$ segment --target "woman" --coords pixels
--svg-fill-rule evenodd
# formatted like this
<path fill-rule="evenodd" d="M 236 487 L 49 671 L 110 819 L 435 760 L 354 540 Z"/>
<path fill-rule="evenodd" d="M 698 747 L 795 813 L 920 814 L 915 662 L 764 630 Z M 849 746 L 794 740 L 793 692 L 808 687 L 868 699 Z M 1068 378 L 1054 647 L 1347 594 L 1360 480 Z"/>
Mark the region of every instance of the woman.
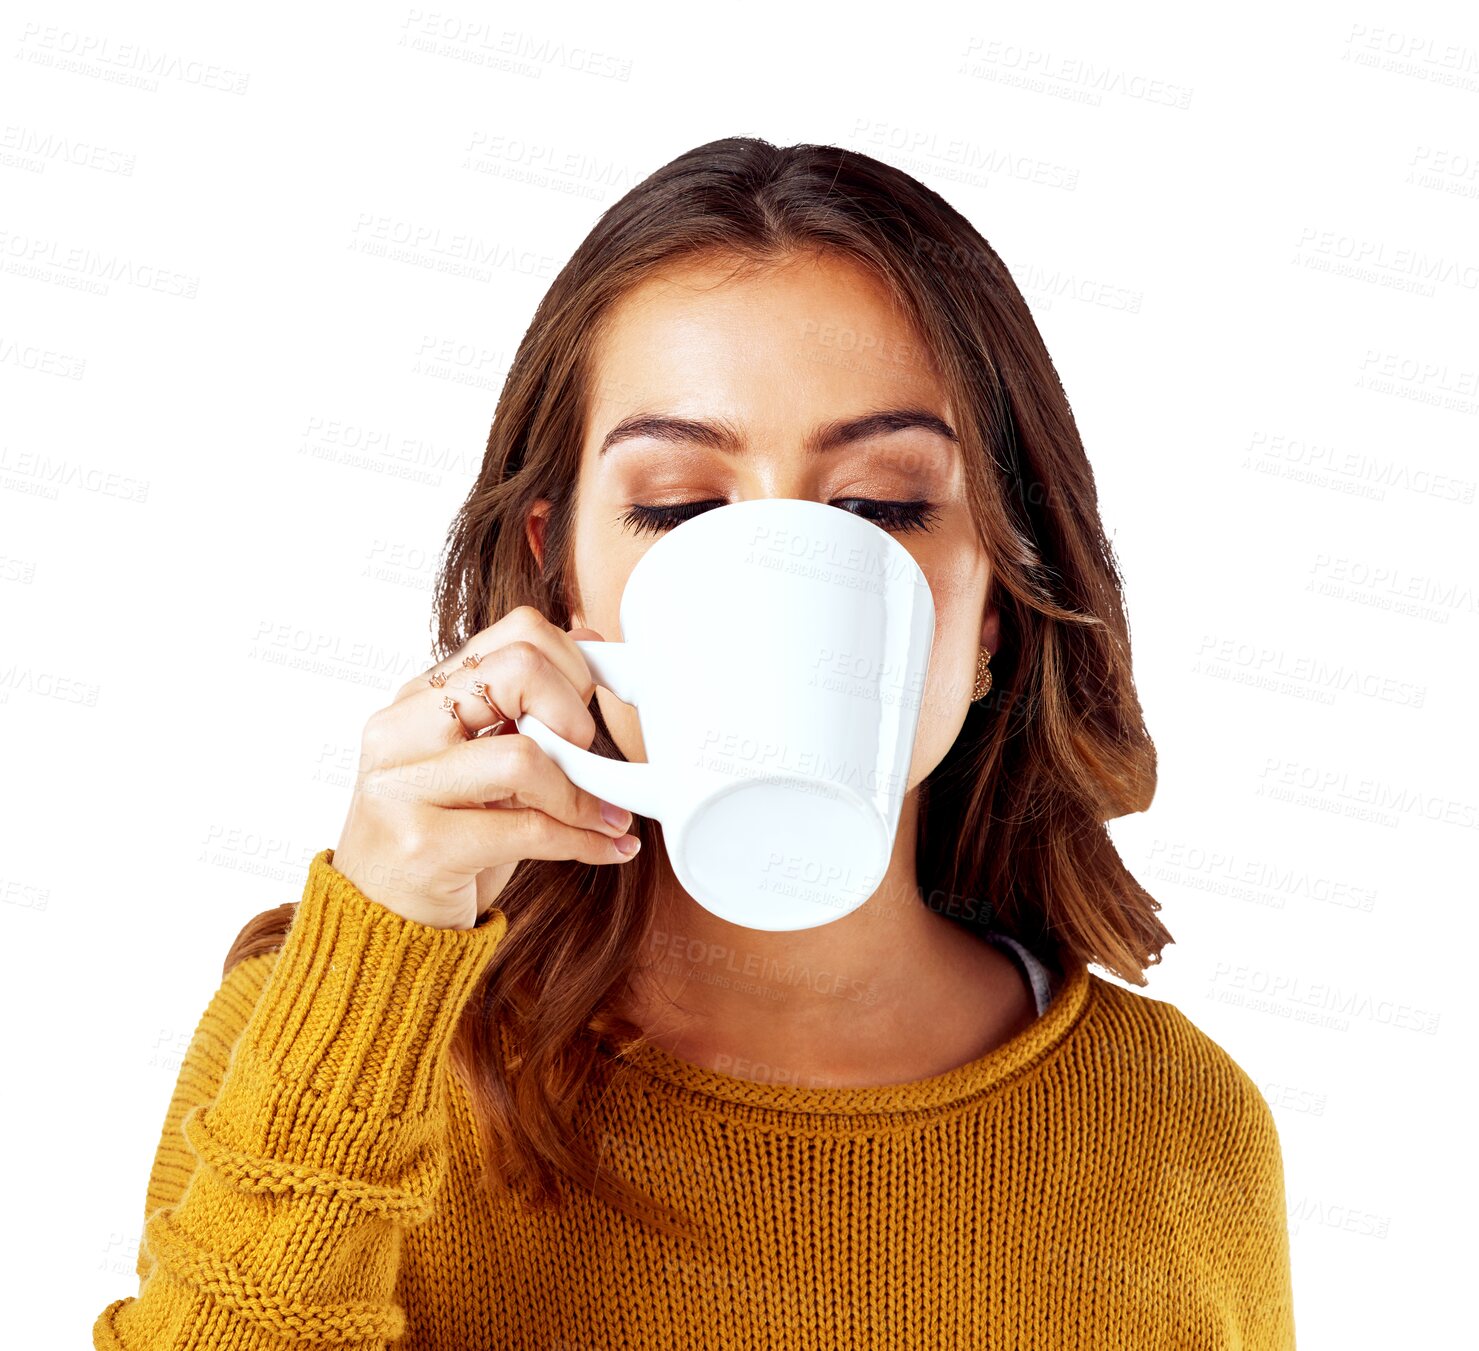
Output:
<path fill-rule="evenodd" d="M 1134 689 L 1121 586 L 1068 403 L 1024 301 L 989 244 L 941 198 L 900 171 L 853 151 L 732 137 L 680 155 L 608 210 L 545 295 L 507 376 L 481 473 L 453 527 L 436 595 L 439 660 L 368 721 L 358 782 L 338 845 L 312 859 L 302 899 L 245 926 L 183 1066 L 150 1181 L 137 1296 L 114 1301 L 96 1320 L 98 1347 L 262 1347 L 321 1340 L 423 1348 L 669 1346 L 1293 1346 L 1281 1154 L 1272 1115 L 1249 1076 L 1175 1008 L 1091 974 L 1091 962 L 1138 986 L 1171 937 L 1117 855 L 1103 823 L 1150 805 L 1156 764 Z M 676 886 L 657 825 L 577 789 L 511 720 L 526 711 L 598 753 L 644 759 L 637 713 L 594 685 L 576 640 L 619 637 L 618 602 L 632 565 L 661 533 L 706 508 L 762 496 L 809 498 L 869 517 L 911 551 L 933 589 L 936 633 L 903 815 L 886 880 L 862 907 L 820 928 L 772 934 L 726 924 Z"/>

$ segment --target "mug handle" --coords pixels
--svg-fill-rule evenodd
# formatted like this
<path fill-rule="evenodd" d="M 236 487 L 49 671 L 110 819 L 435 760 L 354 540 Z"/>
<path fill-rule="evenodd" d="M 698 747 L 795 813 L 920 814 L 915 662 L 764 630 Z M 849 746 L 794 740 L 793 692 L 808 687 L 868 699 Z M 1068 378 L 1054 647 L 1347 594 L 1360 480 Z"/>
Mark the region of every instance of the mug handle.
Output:
<path fill-rule="evenodd" d="M 514 720 L 519 732 L 530 736 L 574 783 L 599 797 L 644 816 L 661 820 L 667 800 L 666 781 L 659 769 L 649 763 L 636 763 L 612 759 L 575 746 L 528 712 Z M 631 644 L 591 640 L 576 640 L 597 685 L 607 688 L 625 703 L 638 704 L 643 686 L 640 650 Z"/>

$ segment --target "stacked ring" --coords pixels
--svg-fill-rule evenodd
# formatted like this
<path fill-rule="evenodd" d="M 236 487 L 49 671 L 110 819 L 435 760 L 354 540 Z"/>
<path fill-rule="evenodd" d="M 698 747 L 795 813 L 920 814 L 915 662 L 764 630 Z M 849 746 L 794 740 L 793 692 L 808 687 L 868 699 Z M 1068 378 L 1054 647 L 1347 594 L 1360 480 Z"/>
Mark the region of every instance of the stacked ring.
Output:
<path fill-rule="evenodd" d="M 470 735 L 469 739 L 496 734 L 510 721 L 496 706 L 491 699 L 487 683 L 476 679 L 470 687 L 472 692 L 481 698 L 495 715 L 495 721 Z M 449 712 L 450 717 L 467 731 L 458 714 L 454 697 L 449 693 L 444 695 L 440 707 Z M 428 683 L 434 688 L 443 688 L 447 680 L 447 673 L 438 671 L 428 678 Z M 462 666 L 475 670 L 481 660 L 480 654 L 471 654 L 463 659 Z"/>

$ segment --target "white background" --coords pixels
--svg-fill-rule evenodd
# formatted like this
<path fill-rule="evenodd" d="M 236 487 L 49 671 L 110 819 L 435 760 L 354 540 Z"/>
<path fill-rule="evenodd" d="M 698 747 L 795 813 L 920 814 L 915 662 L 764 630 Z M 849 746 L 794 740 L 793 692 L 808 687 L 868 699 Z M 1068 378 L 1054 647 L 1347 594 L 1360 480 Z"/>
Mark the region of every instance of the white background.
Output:
<path fill-rule="evenodd" d="M 1273 1106 L 1283 1145 L 1301 1348 L 1448 1345 L 1470 1283 L 1475 828 L 1476 419 L 1479 415 L 1479 29 L 1458 6 L 1039 7 L 818 11 L 794 5 L 639 19 L 630 6 L 492 7 L 29 5 L 0 24 L 0 707 L 10 1220 L 3 1237 L 15 1345 L 83 1345 L 103 1304 L 132 1292 L 145 1182 L 179 1061 L 244 919 L 299 896 L 308 858 L 338 839 L 363 720 L 430 660 L 430 584 L 445 531 L 477 468 L 506 364 L 548 282 L 606 205 L 679 152 L 726 134 L 837 143 L 892 161 L 940 191 L 978 225 L 1025 291 L 1074 406 L 1127 583 L 1137 675 L 1161 769 L 1153 808 L 1111 830 L 1176 938 L 1144 993 L 1179 1005 L 1255 1078 Z M 475 277 L 448 272 L 461 241 L 486 258 Z"/>

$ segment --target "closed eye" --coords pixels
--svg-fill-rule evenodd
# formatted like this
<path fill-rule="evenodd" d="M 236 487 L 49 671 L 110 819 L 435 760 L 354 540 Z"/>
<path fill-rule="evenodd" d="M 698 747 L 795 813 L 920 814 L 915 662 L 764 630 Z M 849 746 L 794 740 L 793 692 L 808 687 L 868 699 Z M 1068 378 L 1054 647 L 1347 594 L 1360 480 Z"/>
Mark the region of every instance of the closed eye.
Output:
<path fill-rule="evenodd" d="M 926 500 L 894 501 L 860 498 L 841 498 L 828 503 L 852 511 L 855 505 L 863 509 L 854 512 L 890 531 L 905 532 L 932 528 L 939 515 L 938 507 Z M 660 505 L 632 504 L 625 514 L 619 518 L 619 523 L 639 534 L 663 532 L 716 507 L 727 505 L 723 500 L 708 500 Z"/>

